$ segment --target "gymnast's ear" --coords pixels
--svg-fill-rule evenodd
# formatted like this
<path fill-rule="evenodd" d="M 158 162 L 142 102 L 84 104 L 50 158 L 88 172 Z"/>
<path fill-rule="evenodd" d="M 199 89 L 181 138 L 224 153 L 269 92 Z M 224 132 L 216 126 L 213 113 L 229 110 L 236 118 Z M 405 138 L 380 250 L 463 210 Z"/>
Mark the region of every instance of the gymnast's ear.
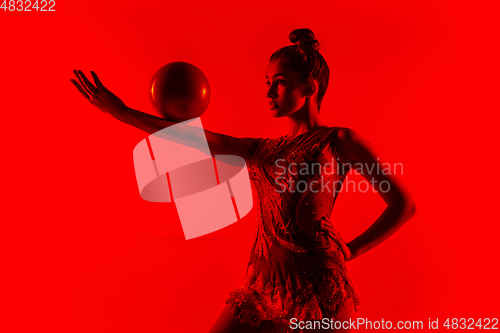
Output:
<path fill-rule="evenodd" d="M 313 96 L 316 92 L 318 89 L 317 83 L 316 80 L 309 80 L 306 86 L 304 94 L 306 96 Z"/>

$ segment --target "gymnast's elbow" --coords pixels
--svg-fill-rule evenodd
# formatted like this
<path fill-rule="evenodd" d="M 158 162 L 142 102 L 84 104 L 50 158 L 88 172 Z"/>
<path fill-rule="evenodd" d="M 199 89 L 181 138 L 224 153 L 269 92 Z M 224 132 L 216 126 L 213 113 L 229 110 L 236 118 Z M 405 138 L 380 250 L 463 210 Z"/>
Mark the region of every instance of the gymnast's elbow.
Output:
<path fill-rule="evenodd" d="M 388 205 L 393 207 L 393 208 L 395 212 L 396 210 L 400 217 L 406 221 L 410 219 L 415 215 L 417 210 L 415 202 L 411 196 L 404 196 L 399 199 L 392 202 Z"/>
<path fill-rule="evenodd" d="M 400 203 L 399 206 L 405 219 L 405 220 L 409 220 L 416 214 L 417 210 L 415 201 L 413 199 L 409 198 Z"/>

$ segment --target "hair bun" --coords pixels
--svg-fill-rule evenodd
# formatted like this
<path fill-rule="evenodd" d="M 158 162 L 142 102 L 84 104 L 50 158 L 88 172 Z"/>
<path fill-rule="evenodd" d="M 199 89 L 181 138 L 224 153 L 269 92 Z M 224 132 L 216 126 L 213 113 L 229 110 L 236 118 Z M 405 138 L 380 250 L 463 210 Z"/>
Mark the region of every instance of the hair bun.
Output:
<path fill-rule="evenodd" d="M 291 32 L 289 36 L 289 40 L 293 43 L 297 45 L 302 49 L 309 47 L 319 51 L 319 43 L 315 38 L 314 34 L 311 29 L 304 28 L 302 29 L 296 29 Z"/>

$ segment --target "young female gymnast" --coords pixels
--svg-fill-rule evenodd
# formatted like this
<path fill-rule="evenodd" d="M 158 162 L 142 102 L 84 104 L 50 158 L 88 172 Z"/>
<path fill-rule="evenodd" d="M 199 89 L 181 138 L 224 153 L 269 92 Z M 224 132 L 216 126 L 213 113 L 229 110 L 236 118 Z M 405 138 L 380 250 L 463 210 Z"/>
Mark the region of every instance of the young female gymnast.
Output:
<path fill-rule="evenodd" d="M 310 29 L 296 29 L 288 36 L 293 45 L 281 48 L 271 56 L 266 72 L 267 96 L 274 117 L 288 117 L 289 125 L 288 135 L 274 139 L 252 138 L 238 138 L 200 129 L 196 132 L 188 126 L 178 129 L 178 135 L 171 140 L 195 147 L 197 139 L 205 135 L 212 155 L 237 155 L 244 158 L 249 168 L 255 206 L 258 211 L 258 228 L 243 287 L 231 292 L 227 304 L 209 333 L 252 332 L 326 332 L 349 331 L 349 327 L 335 328 L 320 322 L 324 317 L 342 322 L 352 317 L 359 304 L 359 300 L 343 262 L 355 259 L 387 239 L 415 214 L 416 210 L 411 194 L 397 176 L 389 171 L 376 150 L 357 132 L 349 128 L 325 126 L 319 117 L 319 110 L 328 85 L 329 67 L 319 51 L 319 44 Z M 364 232 L 347 244 L 330 221 L 332 207 L 349 169 L 356 169 L 377 191 L 388 205 L 380 217 Z M 80 71 L 74 71 L 78 81 L 71 80 L 83 96 L 99 109 L 128 124 L 152 134 L 177 123 L 129 108 L 102 84 L 95 73 L 91 71 L 95 85 Z M 302 325 L 315 320 L 320 327 L 300 329 Z"/>

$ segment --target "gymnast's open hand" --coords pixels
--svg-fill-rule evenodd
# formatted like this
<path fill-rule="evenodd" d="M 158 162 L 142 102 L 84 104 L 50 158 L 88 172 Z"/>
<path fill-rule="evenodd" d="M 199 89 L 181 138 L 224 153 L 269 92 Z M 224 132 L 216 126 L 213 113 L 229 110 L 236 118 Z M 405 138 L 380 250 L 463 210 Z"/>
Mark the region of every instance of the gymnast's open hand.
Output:
<path fill-rule="evenodd" d="M 95 73 L 91 70 L 91 74 L 95 82 L 95 86 L 80 70 L 73 70 L 74 73 L 78 80 L 71 79 L 71 81 L 85 98 L 93 105 L 102 111 L 116 117 L 122 115 L 126 110 L 126 106 L 123 101 L 107 89 L 101 82 Z"/>
<path fill-rule="evenodd" d="M 338 246 L 342 252 L 344 256 L 344 261 L 349 261 L 353 258 L 351 250 L 341 235 L 333 225 L 329 218 L 323 215 L 320 220 L 320 230 L 327 233 L 331 238 Z"/>

